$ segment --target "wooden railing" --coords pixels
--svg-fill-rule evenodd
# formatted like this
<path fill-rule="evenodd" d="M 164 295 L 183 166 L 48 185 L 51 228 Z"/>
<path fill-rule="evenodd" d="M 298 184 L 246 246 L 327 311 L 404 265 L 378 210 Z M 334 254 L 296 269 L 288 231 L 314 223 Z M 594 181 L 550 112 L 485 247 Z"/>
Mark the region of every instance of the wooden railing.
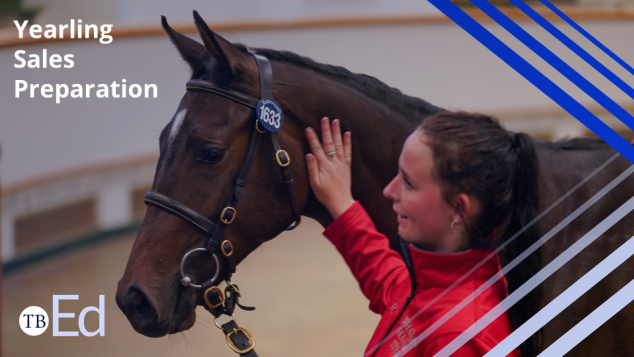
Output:
<path fill-rule="evenodd" d="M 158 155 L 151 154 L 143 156 L 66 170 L 40 177 L 2 189 L 2 260 L 7 261 L 17 257 L 61 244 L 92 231 L 113 229 L 128 225 L 144 215 L 145 208 L 142 202 L 143 193 L 151 187 Z"/>

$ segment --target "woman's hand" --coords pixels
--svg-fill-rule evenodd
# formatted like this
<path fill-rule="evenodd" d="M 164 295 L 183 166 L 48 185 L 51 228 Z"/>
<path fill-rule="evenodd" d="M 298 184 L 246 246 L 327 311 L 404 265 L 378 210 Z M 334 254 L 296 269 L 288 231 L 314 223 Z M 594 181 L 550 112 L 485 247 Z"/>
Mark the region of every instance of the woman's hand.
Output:
<path fill-rule="evenodd" d="M 334 219 L 343 213 L 355 202 L 351 193 L 351 132 L 346 132 L 342 138 L 339 120 L 335 119 L 332 123 L 332 129 L 328 118 L 323 118 L 321 122 L 322 139 L 323 147 L 316 133 L 312 128 L 306 128 L 305 132 L 312 154 L 306 154 L 306 160 L 311 188 L 316 197 L 328 210 Z"/>

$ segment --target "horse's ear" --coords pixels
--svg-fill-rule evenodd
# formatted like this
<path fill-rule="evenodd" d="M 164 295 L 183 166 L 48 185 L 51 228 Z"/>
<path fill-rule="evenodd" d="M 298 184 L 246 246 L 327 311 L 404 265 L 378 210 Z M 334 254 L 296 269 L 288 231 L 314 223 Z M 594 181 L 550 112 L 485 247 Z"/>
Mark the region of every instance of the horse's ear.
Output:
<path fill-rule="evenodd" d="M 198 42 L 173 30 L 168 24 L 165 16 L 162 16 L 162 25 L 172 42 L 177 48 L 184 60 L 189 64 L 193 71 L 198 67 L 202 65 L 209 56 L 204 46 Z"/>
<path fill-rule="evenodd" d="M 197 28 L 208 52 L 220 65 L 223 71 L 230 77 L 234 75 L 236 66 L 246 56 L 237 47 L 222 37 L 213 32 L 199 15 L 197 11 L 194 11 L 194 17 Z"/>

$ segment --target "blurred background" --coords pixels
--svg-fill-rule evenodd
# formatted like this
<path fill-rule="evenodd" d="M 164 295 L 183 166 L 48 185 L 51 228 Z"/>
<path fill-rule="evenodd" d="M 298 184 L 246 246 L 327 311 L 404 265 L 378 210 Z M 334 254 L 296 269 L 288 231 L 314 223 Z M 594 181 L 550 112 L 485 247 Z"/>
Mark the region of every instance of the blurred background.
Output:
<path fill-rule="evenodd" d="M 212 28 L 229 40 L 250 46 L 292 51 L 323 63 L 346 67 L 353 72 L 371 75 L 411 96 L 416 96 L 447 109 L 483 112 L 497 116 L 510 130 L 527 132 L 537 139 L 552 140 L 593 134 L 426 1 L 418 0 L 187 0 L 176 2 L 141 0 L 0 0 L 0 146 L 2 294 L 2 335 L 0 352 L 4 356 L 58 355 L 71 356 L 126 356 L 151 355 L 234 356 L 208 314 L 200 309 L 194 329 L 178 335 L 153 340 L 137 334 L 115 304 L 114 293 L 145 210 L 142 198 L 151 185 L 158 155 L 158 136 L 163 127 L 170 121 L 184 92 L 189 70 L 160 27 L 160 15 L 165 15 L 174 28 L 198 40 L 191 12 L 196 9 Z M 321 235 L 322 227 L 308 219 L 297 231 L 286 233 L 261 247 L 240 265 L 234 280 L 242 288 L 244 304 L 258 306 L 256 311 L 239 313 L 240 325 L 248 328 L 258 341 L 258 353 L 263 356 L 361 356 L 378 320 L 370 311 L 353 278 L 333 247 Z M 626 62 L 634 65 L 634 0 L 561 0 L 554 3 Z M 52 328 L 39 337 L 28 336 L 19 329 L 18 316 L 23 309 L 34 304 L 45 309 L 51 318 L 53 294 L 79 294 L 79 301 L 62 302 L 62 311 L 78 313 L 85 307 L 98 305 L 98 295 L 105 295 L 105 337 L 52 337 Z M 15 80 L 41 84 L 107 84 L 124 79 L 130 84 L 157 84 L 158 98 L 62 99 L 58 105 L 54 99 L 15 97 Z M 627 128 L 465 0 L 460 2 L 466 11 L 629 141 L 634 135 Z M 29 24 L 65 24 L 81 18 L 84 24 L 113 24 L 113 42 L 104 46 L 96 40 L 45 40 L 19 39 L 13 20 L 29 20 Z M 628 111 L 634 113 L 634 102 L 505 1 L 495 2 L 514 20 Z M 73 69 L 14 68 L 16 50 L 41 55 L 44 48 L 50 54 L 75 54 Z M 530 4 L 632 87 L 634 77 L 543 7 Z M 78 330 L 76 318 L 62 322 L 61 330 Z M 96 330 L 97 318 L 95 313 L 87 315 L 87 330 Z"/>

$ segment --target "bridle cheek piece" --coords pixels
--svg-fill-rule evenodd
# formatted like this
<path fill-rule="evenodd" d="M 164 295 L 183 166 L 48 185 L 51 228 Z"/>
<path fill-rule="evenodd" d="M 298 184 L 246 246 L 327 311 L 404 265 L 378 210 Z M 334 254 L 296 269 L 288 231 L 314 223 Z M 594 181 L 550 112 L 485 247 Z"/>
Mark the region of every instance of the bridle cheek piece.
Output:
<path fill-rule="evenodd" d="M 256 119 L 242 163 L 224 208 L 215 222 L 186 205 L 162 193 L 152 190 L 147 192 L 144 201 L 147 205 L 153 205 L 189 222 L 209 237 L 205 248 L 193 248 L 183 256 L 180 265 L 181 285 L 205 290 L 203 296 L 208 309 L 213 314 L 216 326 L 222 329 L 232 350 L 241 355 L 252 357 L 257 355 L 253 349 L 255 345 L 254 338 L 244 329 L 237 326 L 234 313 L 235 305 L 245 310 L 251 310 L 255 308 L 241 305 L 237 300 L 241 296 L 238 287 L 230 282 L 231 275 L 236 272 L 236 265 L 233 246 L 229 240 L 224 239 L 224 231 L 229 224 L 233 223 L 237 215 L 237 204 L 240 199 L 262 135 L 269 134 L 275 153 L 275 159 L 280 167 L 291 202 L 295 220 L 286 230 L 295 229 L 300 223 L 301 217 L 290 169 L 290 156 L 280 146 L 275 133 L 261 128 Z M 216 267 L 214 276 L 206 282 L 197 285 L 185 272 L 185 263 L 194 252 L 206 252 L 212 255 Z M 250 96 L 230 89 L 221 87 L 211 82 L 193 79 L 187 82 L 187 91 L 206 91 L 232 100 L 238 103 L 255 109 L 260 101 Z M 272 67 L 267 58 L 252 52 L 259 69 L 261 99 L 272 98 Z M 223 277 L 227 284 L 224 293 L 215 285 L 220 275 L 221 265 L 217 253 L 219 247 L 224 269 Z M 232 320 L 220 326 L 216 320 L 222 314 L 231 316 Z"/>

